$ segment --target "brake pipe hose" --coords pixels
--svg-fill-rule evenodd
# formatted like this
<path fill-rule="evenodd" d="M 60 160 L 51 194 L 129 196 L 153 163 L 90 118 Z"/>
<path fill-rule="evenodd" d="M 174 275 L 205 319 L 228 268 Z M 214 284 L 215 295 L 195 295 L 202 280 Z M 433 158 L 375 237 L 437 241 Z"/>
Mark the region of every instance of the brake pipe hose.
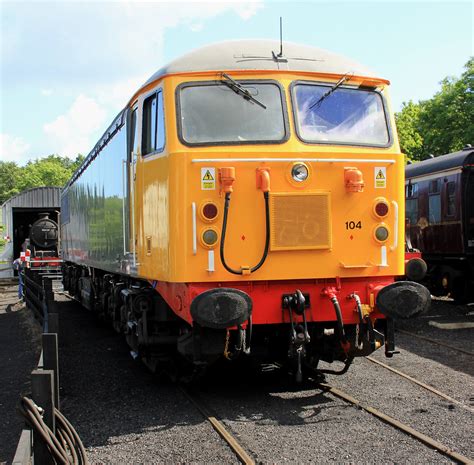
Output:
<path fill-rule="evenodd" d="M 337 321 L 337 325 L 339 336 L 341 346 L 346 354 L 347 354 L 350 348 L 350 344 L 345 333 L 341 309 L 337 297 L 333 294 L 330 298 L 335 310 Z"/>
<path fill-rule="evenodd" d="M 232 268 L 226 263 L 224 251 L 227 225 L 228 213 L 230 202 L 231 192 L 226 192 L 225 197 L 223 220 L 221 235 L 220 254 L 221 261 L 225 269 L 232 274 L 240 275 L 244 274 L 243 269 L 237 270 Z M 249 269 L 250 274 L 257 271 L 264 263 L 267 257 L 269 248 L 270 238 L 270 219 L 269 196 L 269 192 L 265 190 L 264 194 L 265 206 L 265 212 L 266 232 L 264 252 L 259 262 L 254 266 Z"/>

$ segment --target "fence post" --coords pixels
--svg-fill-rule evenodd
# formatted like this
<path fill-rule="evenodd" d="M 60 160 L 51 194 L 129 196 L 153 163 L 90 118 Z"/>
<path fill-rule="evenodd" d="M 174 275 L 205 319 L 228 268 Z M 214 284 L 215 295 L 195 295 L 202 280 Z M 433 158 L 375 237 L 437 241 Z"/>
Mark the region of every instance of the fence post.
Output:
<path fill-rule="evenodd" d="M 54 374 L 54 388 L 53 386 L 55 408 L 60 409 L 59 402 L 59 373 L 58 350 L 58 335 L 54 333 L 45 333 L 42 335 L 43 357 L 43 370 L 52 370 Z"/>
<path fill-rule="evenodd" d="M 34 370 L 32 373 L 32 395 L 34 402 L 44 410 L 43 420 L 55 434 L 54 399 L 54 372 L 51 370 Z M 38 433 L 34 433 L 34 439 L 33 446 L 35 463 L 39 464 L 52 465 L 54 461 L 46 445 L 41 439 Z"/>
<path fill-rule="evenodd" d="M 51 333 L 59 333 L 59 316 L 57 312 L 52 312 L 49 308 L 48 315 L 48 332 Z"/>

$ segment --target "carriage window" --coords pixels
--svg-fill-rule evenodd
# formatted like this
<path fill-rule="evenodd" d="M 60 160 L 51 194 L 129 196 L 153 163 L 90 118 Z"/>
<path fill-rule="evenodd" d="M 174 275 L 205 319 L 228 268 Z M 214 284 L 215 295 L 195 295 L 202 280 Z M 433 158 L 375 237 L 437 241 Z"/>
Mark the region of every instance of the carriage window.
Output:
<path fill-rule="evenodd" d="M 406 206 L 406 218 L 410 220 L 410 225 L 414 225 L 417 223 L 418 219 L 418 199 L 416 198 L 414 199 L 408 199 L 407 198 L 405 208 Z"/>
<path fill-rule="evenodd" d="M 429 223 L 440 223 L 441 219 L 441 198 L 440 194 L 430 194 L 429 197 L 429 203 L 428 205 L 429 209 L 428 213 Z"/>
<path fill-rule="evenodd" d="M 429 182 L 429 194 L 433 194 L 441 192 L 440 191 L 440 179 L 436 179 Z"/>
<path fill-rule="evenodd" d="M 446 200 L 447 210 L 446 212 L 448 216 L 454 216 L 456 212 L 456 207 L 455 202 L 456 198 L 455 187 L 455 182 L 448 182 L 446 186 Z"/>
<path fill-rule="evenodd" d="M 178 96 L 179 100 L 178 125 L 181 133 L 181 139 L 187 144 L 246 144 L 258 142 L 272 142 L 277 143 L 286 140 L 286 128 L 281 88 L 277 85 L 272 83 L 250 83 L 243 81 L 238 81 L 243 90 L 240 94 L 223 84 L 219 83 L 208 83 L 193 85 L 186 85 L 180 88 Z M 252 98 L 246 98 L 243 92 L 247 92 Z"/>
<path fill-rule="evenodd" d="M 326 143 L 380 146 L 386 146 L 390 140 L 388 125 L 381 95 L 374 91 L 340 87 L 330 93 L 331 85 L 299 83 L 293 87 L 293 98 L 295 110 L 295 121 L 298 135 L 304 142 L 315 143 Z"/>
<path fill-rule="evenodd" d="M 164 116 L 162 91 L 160 91 L 145 100 L 143 108 L 143 146 L 142 151 L 143 155 L 151 153 L 163 151 L 165 142 L 164 123 Z"/>
<path fill-rule="evenodd" d="M 406 198 L 413 198 L 418 197 L 418 184 L 416 183 L 414 184 L 410 183 L 406 185 Z"/>

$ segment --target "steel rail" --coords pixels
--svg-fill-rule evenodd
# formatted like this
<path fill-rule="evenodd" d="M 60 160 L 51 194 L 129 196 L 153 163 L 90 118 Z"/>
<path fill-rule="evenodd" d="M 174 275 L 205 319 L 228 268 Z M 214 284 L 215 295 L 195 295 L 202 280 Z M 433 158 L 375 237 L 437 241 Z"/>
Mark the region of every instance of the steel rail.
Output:
<path fill-rule="evenodd" d="M 428 337 L 419 335 L 405 330 L 397 329 L 396 331 L 402 334 L 403 334 L 415 337 L 425 341 L 440 345 L 441 346 L 460 352 L 467 355 L 474 356 L 474 353 L 445 343 Z"/>
<path fill-rule="evenodd" d="M 214 429 L 229 446 L 243 465 L 255 465 L 255 462 L 231 434 L 219 420 L 209 412 L 205 406 L 204 406 L 184 388 L 180 386 L 180 390 L 185 396 L 199 411 L 207 421 L 211 424 Z"/>
<path fill-rule="evenodd" d="M 388 365 L 369 356 L 364 357 L 371 362 L 380 366 L 398 375 L 431 392 L 440 397 L 469 411 L 474 413 L 474 409 L 453 398 L 429 385 L 419 380 Z"/>
<path fill-rule="evenodd" d="M 409 435 L 431 448 L 461 464 L 470 465 L 474 465 L 474 461 L 467 457 L 459 453 L 454 451 L 447 446 L 405 424 L 394 418 L 389 416 L 370 406 L 364 404 L 350 395 L 339 389 L 331 386 L 325 383 L 319 383 L 318 385 L 323 391 L 328 392 L 348 403 L 355 405 L 359 409 L 363 410 L 384 422 Z"/>

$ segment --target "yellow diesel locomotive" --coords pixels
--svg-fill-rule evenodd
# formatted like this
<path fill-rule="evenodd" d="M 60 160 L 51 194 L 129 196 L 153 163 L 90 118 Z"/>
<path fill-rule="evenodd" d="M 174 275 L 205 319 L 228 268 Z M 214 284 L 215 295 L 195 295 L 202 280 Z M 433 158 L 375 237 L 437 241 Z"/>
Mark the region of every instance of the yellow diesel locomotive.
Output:
<path fill-rule="evenodd" d="M 224 42 L 195 50 L 160 69 L 135 93 L 65 187 L 62 194 L 61 227 L 65 288 L 86 306 L 112 322 L 117 331 L 124 332 L 134 354 L 156 370 L 178 366 L 197 372 L 217 359 L 251 355 L 262 361 L 287 363 L 299 379 L 318 370 L 319 361 L 343 361 L 343 370 L 324 370 L 339 373 L 346 371 L 354 357 L 366 355 L 385 344 L 387 357 L 394 353 L 393 317 L 411 317 L 425 310 L 431 298 L 425 288 L 416 283 L 394 282 L 394 277 L 404 274 L 404 158 L 400 151 L 388 93 L 389 82 L 346 58 L 313 47 L 262 40 Z"/>

